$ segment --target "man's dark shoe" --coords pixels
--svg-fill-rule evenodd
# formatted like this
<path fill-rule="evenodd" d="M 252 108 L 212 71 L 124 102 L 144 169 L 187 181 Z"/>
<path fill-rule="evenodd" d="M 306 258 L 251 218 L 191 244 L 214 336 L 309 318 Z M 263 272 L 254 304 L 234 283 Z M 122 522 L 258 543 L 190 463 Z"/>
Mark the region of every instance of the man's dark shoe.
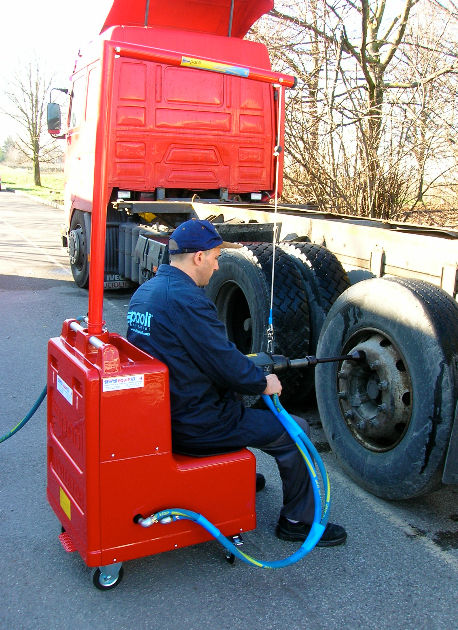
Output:
<path fill-rule="evenodd" d="M 282 540 L 303 542 L 307 537 L 312 526 L 304 523 L 293 523 L 281 515 L 276 528 L 276 536 Z M 328 522 L 322 537 L 316 546 L 321 547 L 325 547 L 341 545 L 346 541 L 347 535 L 346 531 L 342 526 Z"/>
<path fill-rule="evenodd" d="M 259 473 L 256 473 L 256 492 L 263 490 L 266 484 L 265 478 L 263 474 Z"/>

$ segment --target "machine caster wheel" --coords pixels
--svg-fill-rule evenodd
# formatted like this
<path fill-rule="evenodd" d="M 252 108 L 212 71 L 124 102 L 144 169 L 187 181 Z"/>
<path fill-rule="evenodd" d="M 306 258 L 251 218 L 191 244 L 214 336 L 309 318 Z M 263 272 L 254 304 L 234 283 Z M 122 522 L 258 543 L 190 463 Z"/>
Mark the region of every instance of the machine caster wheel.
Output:
<path fill-rule="evenodd" d="M 93 578 L 93 583 L 96 588 L 103 591 L 115 588 L 121 581 L 123 577 L 123 567 L 119 565 L 122 563 L 118 563 L 115 565 L 111 565 L 104 567 L 98 568 L 94 571 Z"/>
<path fill-rule="evenodd" d="M 231 541 L 235 546 L 239 547 L 243 545 L 243 540 L 241 536 L 242 535 L 236 535 L 231 537 Z M 226 549 L 225 557 L 226 561 L 230 564 L 234 564 L 235 560 L 235 554 L 232 553 L 227 550 Z"/>

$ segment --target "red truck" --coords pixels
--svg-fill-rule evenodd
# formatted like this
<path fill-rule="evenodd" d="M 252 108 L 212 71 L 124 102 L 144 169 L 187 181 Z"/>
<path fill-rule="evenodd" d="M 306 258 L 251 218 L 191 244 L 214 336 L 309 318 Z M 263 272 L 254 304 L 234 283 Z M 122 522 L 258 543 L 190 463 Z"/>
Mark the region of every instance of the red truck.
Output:
<path fill-rule="evenodd" d="M 294 86 L 295 78 L 272 71 L 266 46 L 243 38 L 254 21 L 273 7 L 273 0 L 115 0 L 98 39 L 79 54 L 72 77 L 66 139 L 65 235 L 74 279 L 79 287 L 88 287 L 90 259 L 105 253 L 105 289 L 119 288 L 142 283 L 153 276 L 159 264 L 166 262 L 168 233 L 181 222 L 193 216 L 213 220 L 224 239 L 244 242 L 246 248 L 222 254 L 219 269 L 207 289 L 231 338 L 244 353 L 266 351 L 273 244 L 276 239 L 274 312 L 275 351 L 291 358 L 312 354 L 338 356 L 360 350 L 366 359 L 356 364 L 346 361 L 316 367 L 316 377 L 307 369 L 284 374 L 285 394 L 290 401 L 305 401 L 315 388 L 320 415 L 330 446 L 349 475 L 369 491 L 386 498 L 401 499 L 423 494 L 443 483 L 458 483 L 458 305 L 458 232 L 319 212 L 310 207 L 272 204 L 272 198 L 281 194 L 285 92 Z M 105 239 L 90 252 L 91 216 L 95 207 L 108 217 Z M 53 135 L 62 136 L 59 105 L 48 104 L 48 128 Z"/>

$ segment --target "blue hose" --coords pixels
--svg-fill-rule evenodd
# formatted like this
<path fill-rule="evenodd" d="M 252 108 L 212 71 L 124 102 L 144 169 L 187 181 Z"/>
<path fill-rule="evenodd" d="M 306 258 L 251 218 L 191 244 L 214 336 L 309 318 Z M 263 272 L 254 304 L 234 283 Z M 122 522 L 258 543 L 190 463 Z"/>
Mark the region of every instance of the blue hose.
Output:
<path fill-rule="evenodd" d="M 314 548 L 322 536 L 328 520 L 330 503 L 330 488 L 328 476 L 321 458 L 312 443 L 300 427 L 282 406 L 277 395 L 270 397 L 263 395 L 264 400 L 271 411 L 275 414 L 297 446 L 303 457 L 310 475 L 313 490 L 315 507 L 313 523 L 306 539 L 296 552 L 284 559 L 270 562 L 257 560 L 244 553 L 221 533 L 222 532 L 203 516 L 193 511 L 177 508 L 166 509 L 151 515 L 148 520 L 152 523 L 161 522 L 166 523 L 184 519 L 193 521 L 205 529 L 228 551 L 236 557 L 249 564 L 262 568 L 280 568 L 288 566 L 300 560 Z M 316 462 L 323 484 L 324 499 L 325 503 L 323 510 L 317 474 L 312 459 Z"/>
<path fill-rule="evenodd" d="M 263 399 L 271 411 L 275 414 L 300 450 L 300 443 L 305 446 L 305 453 L 301 452 L 306 462 L 312 481 L 315 492 L 315 487 L 318 483 L 315 469 L 307 457 L 309 451 L 318 468 L 324 485 L 325 503 L 322 514 L 320 513 L 321 503 L 318 507 L 315 499 L 315 516 L 314 521 L 320 521 L 325 527 L 328 521 L 330 504 L 330 485 L 328 476 L 322 460 L 315 447 L 302 429 L 280 403 L 278 395 L 275 395 L 271 398 L 263 394 Z"/>
<path fill-rule="evenodd" d="M 6 434 L 0 437 L 0 443 L 4 442 L 11 437 L 17 432 L 29 421 L 41 404 L 46 396 L 47 392 L 47 387 L 45 386 L 43 390 L 31 409 L 25 417 L 10 431 Z"/>

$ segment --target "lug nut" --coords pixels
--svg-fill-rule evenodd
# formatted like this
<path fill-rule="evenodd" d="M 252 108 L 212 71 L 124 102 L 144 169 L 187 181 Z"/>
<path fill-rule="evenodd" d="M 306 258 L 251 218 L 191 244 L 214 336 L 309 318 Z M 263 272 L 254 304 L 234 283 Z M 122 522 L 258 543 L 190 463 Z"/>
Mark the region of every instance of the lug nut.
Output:
<path fill-rule="evenodd" d="M 377 406 L 378 411 L 382 412 L 386 412 L 388 408 L 387 404 L 385 403 L 383 403 Z"/>
<path fill-rule="evenodd" d="M 384 391 L 388 389 L 388 382 L 386 381 L 380 381 L 378 384 L 378 388 L 380 391 Z"/>
<path fill-rule="evenodd" d="M 247 332 L 251 331 L 252 327 L 252 322 L 251 318 L 248 318 L 244 320 L 243 324 L 243 328 L 245 332 Z"/>
<path fill-rule="evenodd" d="M 373 370 L 377 369 L 381 364 L 379 360 L 376 360 L 369 364 L 370 369 Z"/>

